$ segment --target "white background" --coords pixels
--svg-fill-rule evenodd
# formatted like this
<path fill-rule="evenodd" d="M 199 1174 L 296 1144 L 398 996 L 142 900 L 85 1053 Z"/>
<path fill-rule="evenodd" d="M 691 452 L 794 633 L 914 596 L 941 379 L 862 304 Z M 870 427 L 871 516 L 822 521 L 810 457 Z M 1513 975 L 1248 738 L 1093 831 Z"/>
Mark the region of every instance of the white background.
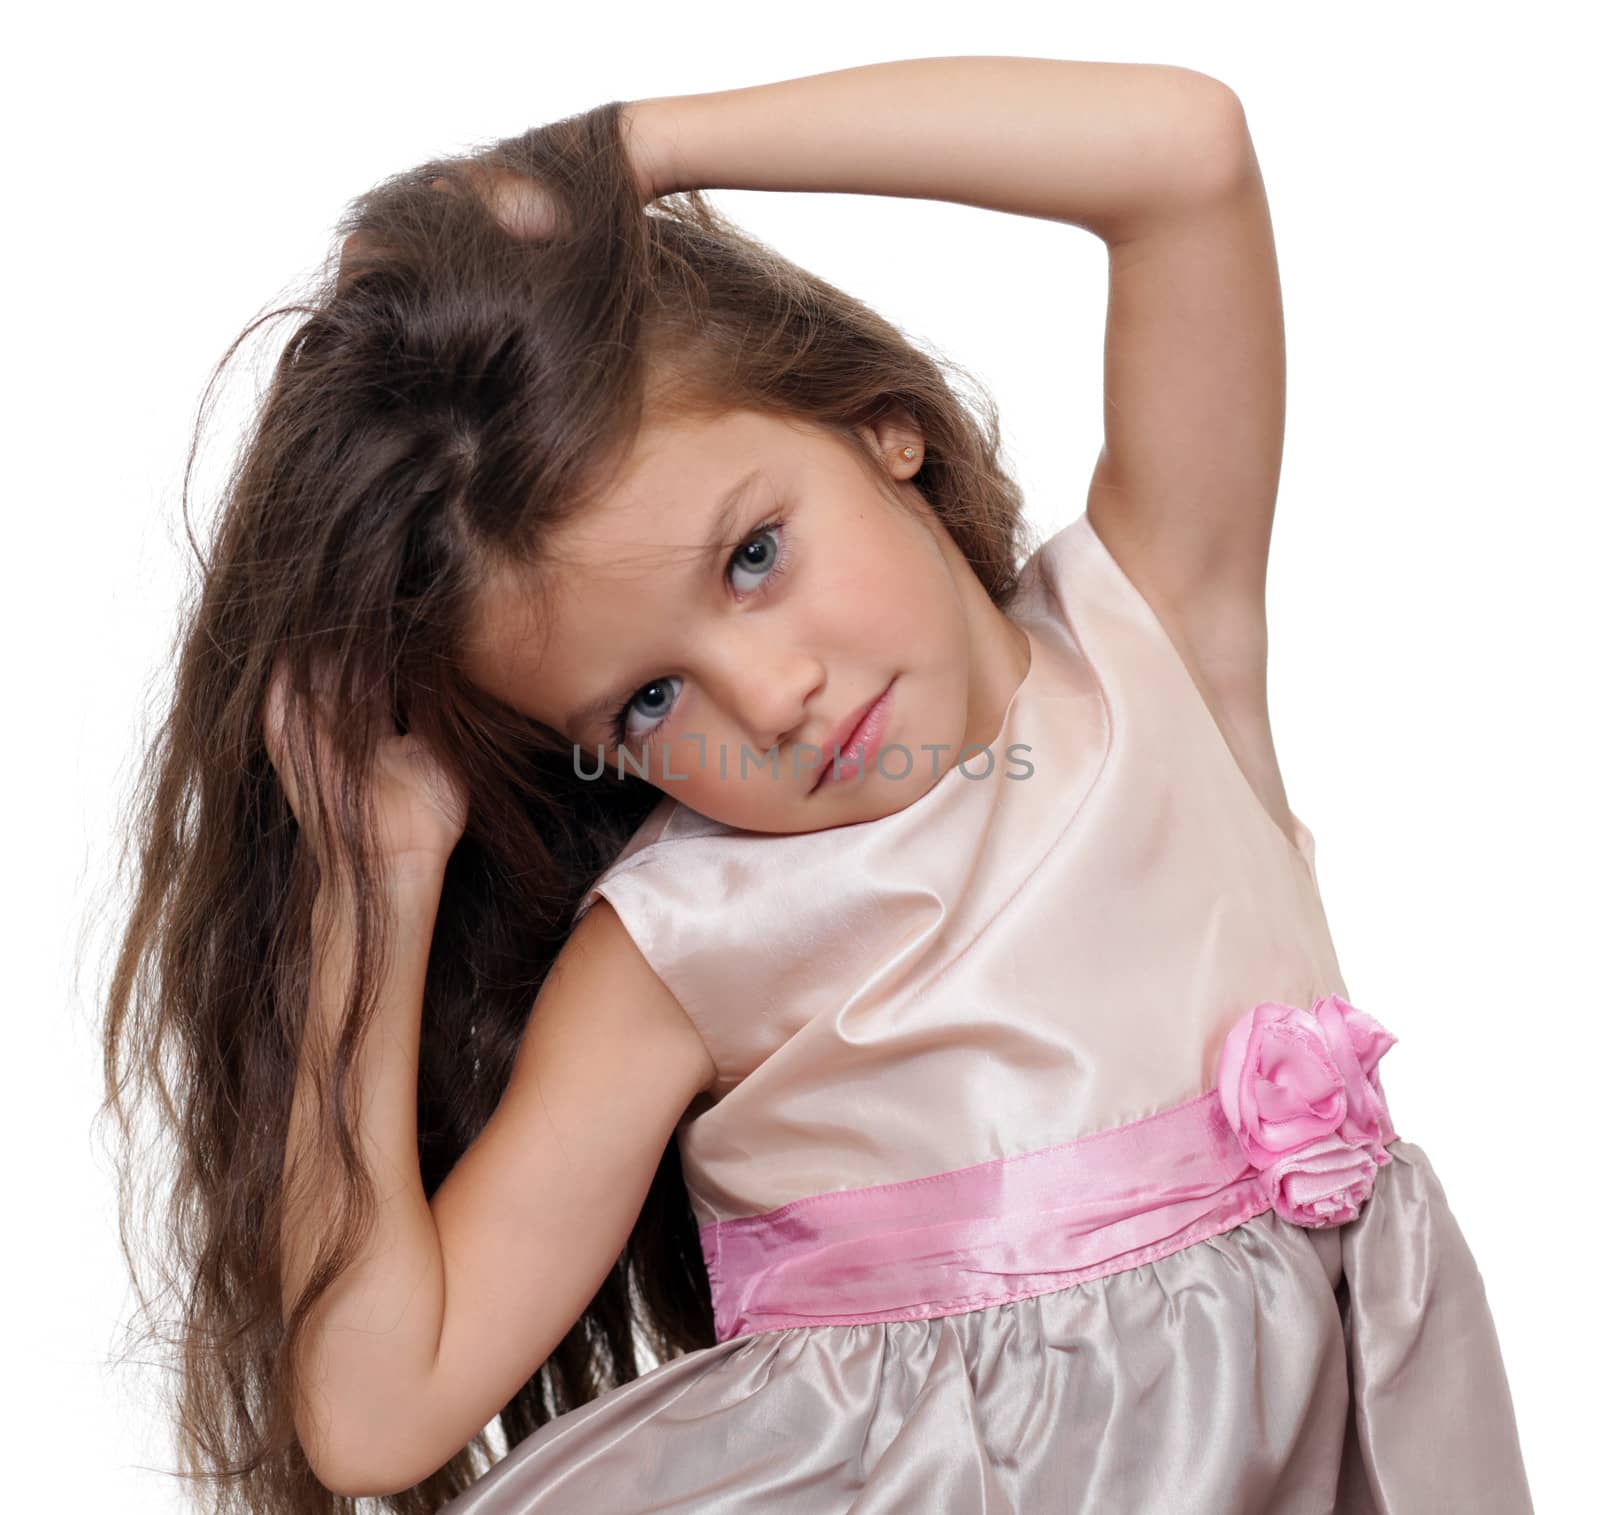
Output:
<path fill-rule="evenodd" d="M 1594 299 L 1592 59 L 1569 6 L 1105 4 L 1082 8 L 987 2 L 975 5 L 633 6 L 433 5 L 73 8 L 23 23 L 7 66 L 6 578 L 9 1007 L 7 1300 L 14 1504 L 126 1512 L 180 1510 L 168 1446 L 131 1368 L 107 1369 L 130 1305 L 115 1236 L 109 1163 L 91 1124 L 102 1093 L 94 1021 L 118 901 L 102 899 L 133 761 L 168 688 L 166 657 L 190 563 L 177 497 L 195 409 L 211 368 L 239 329 L 310 275 L 346 200 L 393 170 L 614 99 L 710 91 L 903 57 L 977 53 L 1178 64 L 1218 76 L 1242 97 L 1271 200 L 1286 310 L 1290 400 L 1269 586 L 1273 726 L 1291 805 L 1315 833 L 1322 891 L 1351 996 L 1400 1036 L 1382 1071 L 1401 1134 L 1426 1148 L 1477 1257 L 1500 1330 L 1537 1507 L 1573 1511 L 1590 1479 L 1594 1287 L 1590 1182 L 1596 1103 L 1594 936 Z M 1080 513 L 1099 445 L 1106 250 L 1080 229 L 935 202 L 712 191 L 738 221 L 976 372 L 998 397 L 1010 460 L 1045 534 Z M 202 540 L 230 432 L 219 415 L 192 506 Z"/>

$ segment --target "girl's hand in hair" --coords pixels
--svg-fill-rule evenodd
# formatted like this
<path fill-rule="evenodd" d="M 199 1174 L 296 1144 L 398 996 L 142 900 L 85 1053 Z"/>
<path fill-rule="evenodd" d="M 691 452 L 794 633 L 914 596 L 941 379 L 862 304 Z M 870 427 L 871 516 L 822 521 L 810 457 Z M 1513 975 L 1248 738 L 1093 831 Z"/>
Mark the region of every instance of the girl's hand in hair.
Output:
<path fill-rule="evenodd" d="M 452 175 L 435 177 L 429 187 L 442 193 L 459 194 L 464 187 L 484 202 L 504 228 L 514 236 L 531 241 L 547 239 L 564 230 L 548 196 L 535 180 L 480 157 L 462 160 L 454 165 Z M 641 205 L 679 189 L 671 122 L 665 108 L 671 101 L 649 99 L 625 102 L 619 111 L 619 127 L 626 145 L 629 166 Z M 336 284 L 342 290 L 358 264 L 379 258 L 382 249 L 365 233 L 357 231 L 342 241 Z"/>
<path fill-rule="evenodd" d="M 642 204 L 684 188 L 674 155 L 674 124 L 670 114 L 671 98 L 654 97 L 626 103 L 621 114 L 621 126 Z"/>
<path fill-rule="evenodd" d="M 378 851 L 387 868 L 441 870 L 465 830 L 469 799 L 463 786 L 445 770 L 416 734 L 399 734 L 390 715 L 375 702 L 368 709 L 377 726 L 370 777 L 376 809 Z M 332 856 L 316 831 L 316 818 L 297 791 L 293 767 L 288 757 L 290 737 L 314 744 L 321 773 L 332 769 L 332 745 L 329 735 L 328 676 L 320 665 L 314 677 L 314 696 L 309 711 L 292 698 L 287 685 L 287 666 L 281 652 L 275 661 L 261 718 L 267 752 L 291 807 L 325 877 L 330 869 L 342 875 L 349 866 L 341 848 Z"/>
<path fill-rule="evenodd" d="M 471 159 L 459 164 L 457 170 L 471 192 L 481 199 L 507 231 L 519 238 L 532 241 L 550 238 L 558 228 L 548 197 L 532 179 Z M 355 231 L 342 240 L 335 284 L 341 292 L 362 265 L 381 262 L 383 251 L 381 244 L 367 231 Z M 461 194 L 461 183 L 442 176 L 431 181 L 430 188 L 444 194 Z"/>
<path fill-rule="evenodd" d="M 555 234 L 557 226 L 548 196 L 532 178 L 478 160 L 468 160 L 460 165 L 460 171 L 478 196 L 506 230 L 516 237 L 531 241 L 543 240 Z M 446 193 L 457 193 L 457 185 L 443 177 L 432 180 L 431 188 Z"/>

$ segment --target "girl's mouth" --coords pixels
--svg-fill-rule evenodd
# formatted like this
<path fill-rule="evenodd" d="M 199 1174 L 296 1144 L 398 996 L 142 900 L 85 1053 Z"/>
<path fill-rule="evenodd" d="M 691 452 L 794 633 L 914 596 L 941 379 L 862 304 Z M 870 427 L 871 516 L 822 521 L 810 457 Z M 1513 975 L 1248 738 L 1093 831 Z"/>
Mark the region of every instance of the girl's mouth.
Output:
<path fill-rule="evenodd" d="M 895 680 L 891 682 L 867 710 L 845 743 L 839 744 L 839 756 L 836 760 L 830 755 L 810 793 L 814 794 L 827 785 L 864 775 L 880 748 L 892 705 Z"/>

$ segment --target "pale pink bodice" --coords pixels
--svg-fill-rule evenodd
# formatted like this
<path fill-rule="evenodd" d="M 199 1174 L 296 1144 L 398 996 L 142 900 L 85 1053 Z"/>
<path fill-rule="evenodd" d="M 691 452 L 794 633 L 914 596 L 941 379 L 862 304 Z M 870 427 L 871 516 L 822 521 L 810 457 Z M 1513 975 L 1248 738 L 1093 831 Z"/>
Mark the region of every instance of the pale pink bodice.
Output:
<path fill-rule="evenodd" d="M 1137 1120 L 1198 1096 L 1214 1086 L 1219 1048 L 1231 1025 L 1264 999 L 1309 1007 L 1321 994 L 1346 994 L 1317 888 L 1313 836 L 1296 818 L 1293 844 L 1262 806 L 1160 622 L 1081 514 L 1030 557 L 1011 617 L 1027 631 L 1033 657 L 986 758 L 974 756 L 906 808 L 878 820 L 790 837 L 745 832 L 709 820 L 666 796 L 584 901 L 602 892 L 698 1028 L 719 1070 L 716 1085 L 688 1108 L 677 1132 L 686 1184 L 700 1224 L 758 1214 L 807 1196 L 918 1178 L 1050 1146 Z"/>

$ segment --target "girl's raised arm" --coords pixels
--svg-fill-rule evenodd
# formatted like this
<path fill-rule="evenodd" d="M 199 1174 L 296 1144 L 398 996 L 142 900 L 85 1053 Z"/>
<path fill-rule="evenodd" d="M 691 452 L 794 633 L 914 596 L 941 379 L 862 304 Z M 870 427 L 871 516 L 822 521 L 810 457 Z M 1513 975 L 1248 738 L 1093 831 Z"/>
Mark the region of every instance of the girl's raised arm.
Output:
<path fill-rule="evenodd" d="M 1109 255 L 1102 450 L 1087 488 L 1089 517 L 1113 557 L 1161 618 L 1267 809 L 1287 829 L 1290 820 L 1267 715 L 1265 579 L 1284 437 L 1285 361 L 1282 302 L 1266 194 L 1240 101 L 1222 81 L 1177 66 L 972 55 L 893 61 L 733 90 L 635 101 L 623 119 L 643 181 L 657 190 L 717 187 L 873 194 L 943 200 L 1077 225 L 1104 239 Z"/>
<path fill-rule="evenodd" d="M 692 188 L 853 193 L 942 200 L 1078 225 L 1110 241 L 1126 240 L 1147 222 L 1204 197 L 1236 176 L 1241 154 L 1241 110 L 1232 90 L 1215 78 L 1182 67 L 1014 57 L 970 56 L 899 60 L 731 90 L 635 100 L 624 111 L 632 149 L 656 195 Z"/>

